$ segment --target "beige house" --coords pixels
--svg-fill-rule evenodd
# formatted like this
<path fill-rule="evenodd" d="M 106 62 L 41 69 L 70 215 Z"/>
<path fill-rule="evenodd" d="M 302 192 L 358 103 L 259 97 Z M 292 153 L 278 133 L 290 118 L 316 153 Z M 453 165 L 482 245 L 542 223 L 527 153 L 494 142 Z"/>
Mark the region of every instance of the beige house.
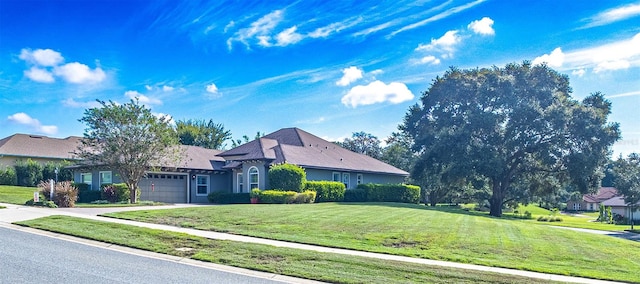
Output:
<path fill-rule="evenodd" d="M 72 136 L 62 139 L 36 135 L 20 134 L 15 134 L 0 140 L 0 168 L 14 166 L 17 161 L 31 159 L 43 164 L 50 161 L 55 162 L 60 162 L 65 160 L 70 161 L 76 160 L 74 153 L 78 147 L 81 137 Z"/>
<path fill-rule="evenodd" d="M 633 213 L 631 207 L 626 204 L 623 196 L 616 196 L 602 202 L 601 206 L 611 207 L 611 211 L 613 214 L 617 214 L 629 219 L 633 218 L 635 221 L 640 220 L 640 204 L 636 204 L 633 208 Z"/>
<path fill-rule="evenodd" d="M 567 203 L 567 210 L 578 211 L 599 211 L 600 204 L 604 201 L 612 198 L 618 195 L 618 191 L 612 187 L 601 187 L 596 194 L 584 194 L 580 200 L 569 200 Z"/>

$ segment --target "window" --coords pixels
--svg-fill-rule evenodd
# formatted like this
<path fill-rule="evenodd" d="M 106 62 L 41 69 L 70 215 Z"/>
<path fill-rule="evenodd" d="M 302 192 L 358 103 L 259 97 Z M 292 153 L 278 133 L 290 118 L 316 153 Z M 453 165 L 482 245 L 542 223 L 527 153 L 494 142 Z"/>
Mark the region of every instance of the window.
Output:
<path fill-rule="evenodd" d="M 357 185 L 359 185 L 363 183 L 363 175 L 361 174 L 357 174 Z"/>
<path fill-rule="evenodd" d="M 238 173 L 237 176 L 237 191 L 238 193 L 242 193 L 243 191 L 243 175 L 242 173 Z"/>
<path fill-rule="evenodd" d="M 102 172 L 99 172 L 100 182 L 101 186 L 103 184 L 111 184 L 112 182 L 112 172 L 110 171 L 101 171 Z"/>
<path fill-rule="evenodd" d="M 257 168 L 255 167 L 251 167 L 248 172 L 249 176 L 249 189 L 259 188 L 259 173 Z"/>
<path fill-rule="evenodd" d="M 340 173 L 336 172 L 333 172 L 332 179 L 334 181 L 339 182 L 341 181 L 341 177 Z"/>
<path fill-rule="evenodd" d="M 205 175 L 197 175 L 196 182 L 197 189 L 196 190 L 196 195 L 207 195 L 209 191 L 209 177 Z"/>
<path fill-rule="evenodd" d="M 580 210 L 580 203 L 574 203 L 573 209 L 576 211 Z"/>
<path fill-rule="evenodd" d="M 81 173 L 81 182 L 89 185 L 90 189 L 91 188 L 92 182 L 92 173 Z"/>
<path fill-rule="evenodd" d="M 349 189 L 350 187 L 350 174 L 348 173 L 343 173 L 342 178 L 342 182 L 344 183 L 346 188 Z"/>

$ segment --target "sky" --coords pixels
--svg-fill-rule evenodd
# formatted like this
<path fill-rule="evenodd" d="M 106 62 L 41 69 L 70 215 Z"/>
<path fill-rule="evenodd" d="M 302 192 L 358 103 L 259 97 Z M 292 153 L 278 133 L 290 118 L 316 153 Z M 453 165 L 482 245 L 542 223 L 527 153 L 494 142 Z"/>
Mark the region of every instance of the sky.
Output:
<path fill-rule="evenodd" d="M 417 103 L 434 78 L 453 66 L 463 69 L 496 66 L 527 60 L 535 64 L 545 62 L 554 69 L 569 76 L 575 100 L 602 91 L 614 106 L 609 120 L 620 123 L 623 138 L 613 146 L 614 156 L 640 151 L 640 1 L 493 1 L 489 0 L 301 1 L 64 1 L 0 0 L 0 138 L 19 133 L 46 135 L 53 137 L 82 136 L 86 127 L 79 120 L 87 108 L 98 106 L 96 99 L 121 103 L 137 98 L 158 115 L 169 115 L 173 120 L 204 119 L 223 124 L 237 138 L 247 135 L 253 137 L 256 132 L 269 133 L 285 127 L 297 127 L 331 141 L 340 141 L 362 130 L 384 140 L 398 128 L 410 106 Z"/>

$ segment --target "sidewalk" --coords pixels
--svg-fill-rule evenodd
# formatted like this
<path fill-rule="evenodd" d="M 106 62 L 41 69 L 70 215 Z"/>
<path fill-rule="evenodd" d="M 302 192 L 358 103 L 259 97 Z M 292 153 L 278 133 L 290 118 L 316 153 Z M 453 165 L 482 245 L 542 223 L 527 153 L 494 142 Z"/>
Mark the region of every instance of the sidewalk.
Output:
<path fill-rule="evenodd" d="M 258 238 L 185 228 L 163 225 L 96 216 L 95 212 L 83 208 L 71 209 L 55 209 L 30 207 L 7 204 L 0 204 L 7 207 L 7 209 L 0 209 L 0 222 L 10 223 L 53 215 L 63 215 L 90 219 L 107 222 L 118 223 L 161 230 L 179 232 L 212 239 L 226 240 L 269 245 L 273 246 L 308 250 L 320 252 L 341 254 L 421 264 L 464 269 L 500 273 L 553 281 L 558 281 L 568 283 L 620 283 L 616 282 L 549 274 L 512 269 L 491 267 L 476 265 L 434 260 L 367 252 L 333 248 Z M 130 207 L 122 208 L 109 208 L 109 212 L 174 208 L 194 205 L 176 205 L 171 206 Z"/>

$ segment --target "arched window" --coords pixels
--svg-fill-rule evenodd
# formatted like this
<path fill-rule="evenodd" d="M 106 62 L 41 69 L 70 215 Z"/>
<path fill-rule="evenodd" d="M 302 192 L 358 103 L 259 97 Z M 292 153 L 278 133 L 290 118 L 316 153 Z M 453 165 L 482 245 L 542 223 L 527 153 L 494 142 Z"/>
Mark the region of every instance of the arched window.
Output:
<path fill-rule="evenodd" d="M 259 173 L 258 169 L 255 166 L 250 168 L 249 169 L 248 173 L 249 177 L 249 189 L 259 188 Z"/>

